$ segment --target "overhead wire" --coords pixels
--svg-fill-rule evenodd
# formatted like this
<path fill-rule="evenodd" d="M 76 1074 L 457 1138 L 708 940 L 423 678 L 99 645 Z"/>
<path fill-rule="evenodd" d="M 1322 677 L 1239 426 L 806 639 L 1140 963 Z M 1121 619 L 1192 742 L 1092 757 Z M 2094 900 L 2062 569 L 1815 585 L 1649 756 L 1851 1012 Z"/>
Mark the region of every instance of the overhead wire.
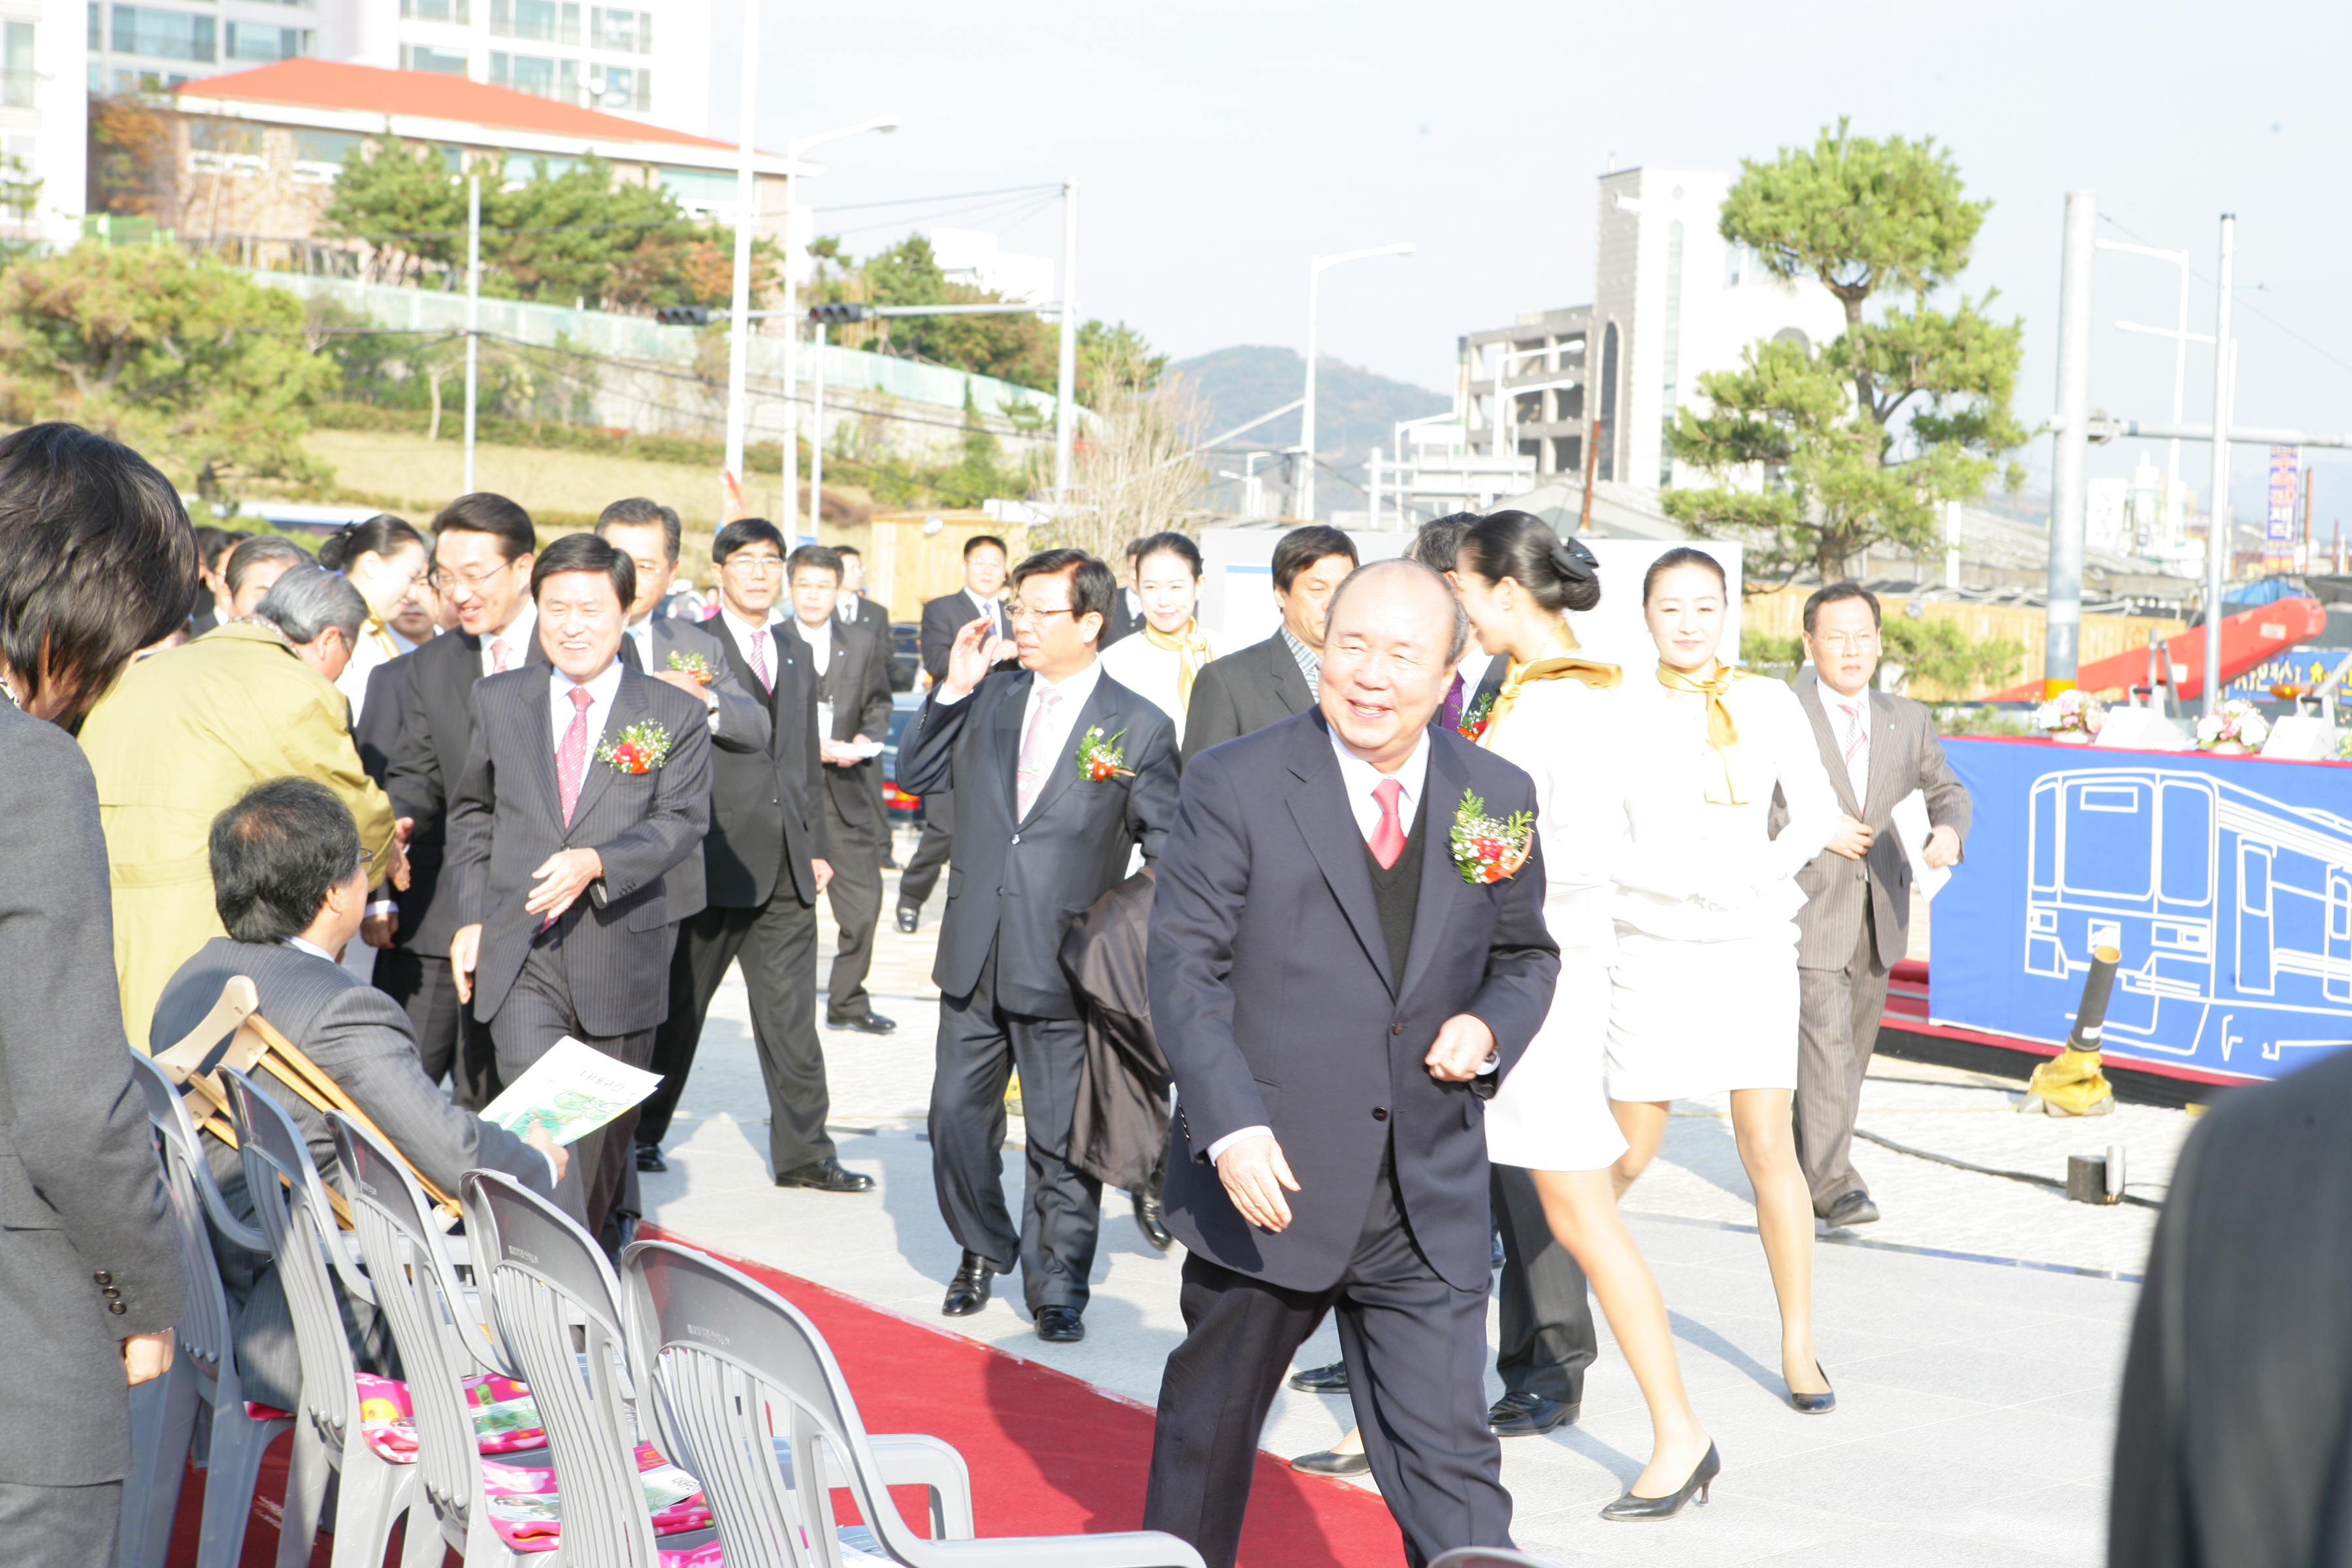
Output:
<path fill-rule="evenodd" d="M 2310 350 L 2340 369 L 2352 373 L 2352 363 L 2246 300 L 2241 298 L 2233 302 L 2233 309 L 2242 310 L 2273 327 L 2293 341 Z M 2138 244 L 2160 250 L 2165 248 L 2137 233 L 2107 214 L 2101 213 L 2103 220 Z M 2197 270 L 2193 263 L 2185 268 L 2189 276 L 2209 288 L 2219 288 L 2214 279 Z M 2268 291 L 2256 285 L 2255 289 L 2232 291 Z"/>

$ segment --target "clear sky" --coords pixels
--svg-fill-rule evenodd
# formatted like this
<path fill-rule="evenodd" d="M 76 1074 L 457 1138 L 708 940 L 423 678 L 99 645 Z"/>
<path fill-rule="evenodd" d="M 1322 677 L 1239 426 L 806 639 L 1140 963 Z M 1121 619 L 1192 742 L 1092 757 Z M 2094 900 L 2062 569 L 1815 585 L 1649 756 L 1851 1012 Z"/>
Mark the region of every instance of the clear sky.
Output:
<path fill-rule="evenodd" d="M 1078 179 L 1083 183 L 1079 301 L 1085 314 L 1129 321 L 1178 357 L 1234 343 L 1303 345 L 1307 258 L 1409 238 L 1419 254 L 1325 274 L 1323 352 L 1423 385 L 1450 389 L 1457 334 L 1591 299 L 1596 177 L 1611 162 L 1735 168 L 1850 114 L 1859 133 L 1932 135 L 1953 150 L 1972 193 L 1994 200 L 1963 285 L 2028 323 L 2017 412 L 2037 424 L 2051 411 L 2062 214 L 2067 189 L 2097 191 L 2105 236 L 2192 252 L 2191 330 L 2211 331 L 2219 214 L 2239 215 L 2240 423 L 2352 430 L 2352 297 L 2343 285 L 2352 226 L 2352 104 L 2339 84 L 2352 45 L 2352 4 L 2091 5 L 2077 0 L 1846 9 L 1758 5 L 1420 4 L 952 4 L 926 0 L 820 10 L 768 0 L 757 130 L 762 145 L 891 112 L 905 127 L 827 146 L 806 198 L 858 254 L 934 222 L 1001 230 L 1007 249 L 1059 254 L 1059 205 L 1032 195 L 951 216 L 951 207 L 823 208 Z M 2095 306 L 2093 404 L 2147 420 L 2169 414 L 2173 360 L 2169 342 L 2116 332 L 2116 319 L 2171 323 L 2179 270 L 2158 260 L 2101 253 Z M 733 135 L 740 0 L 719 0 L 713 133 Z M 2320 454 L 2316 518 L 2352 521 L 2352 454 Z M 2211 409 L 2212 351 L 2192 344 L 2185 410 L 2193 421 Z M 2241 517 L 2259 504 L 2262 450 L 2239 448 L 2232 488 Z M 2127 472 L 2132 443 L 2094 452 L 2093 472 Z M 2182 476 L 2203 493 L 2210 447 L 2184 450 Z M 2047 482 L 2046 437 L 2021 453 L 2038 488 Z"/>

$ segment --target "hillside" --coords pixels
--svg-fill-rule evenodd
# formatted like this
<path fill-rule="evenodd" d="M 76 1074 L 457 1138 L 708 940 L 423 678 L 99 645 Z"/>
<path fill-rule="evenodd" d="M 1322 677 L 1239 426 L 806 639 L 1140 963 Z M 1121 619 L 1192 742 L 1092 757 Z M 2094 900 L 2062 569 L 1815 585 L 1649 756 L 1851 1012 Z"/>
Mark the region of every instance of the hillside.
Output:
<path fill-rule="evenodd" d="M 1395 380 L 1327 356 L 1320 363 L 1318 383 L 1318 446 L 1327 468 L 1348 471 L 1361 464 L 1374 443 L 1388 445 L 1397 422 L 1446 412 L 1452 406 L 1449 395 Z M 1214 435 L 1301 396 L 1305 370 L 1303 355 L 1286 347 L 1251 345 L 1221 349 L 1172 365 L 1204 405 L 1203 435 Z M 1225 451 L 1277 450 L 1297 445 L 1300 431 L 1295 412 L 1264 425 L 1230 442 Z M 1331 479 L 1328 472 L 1318 487 L 1321 510 L 1361 507 L 1362 496 L 1347 483 Z"/>

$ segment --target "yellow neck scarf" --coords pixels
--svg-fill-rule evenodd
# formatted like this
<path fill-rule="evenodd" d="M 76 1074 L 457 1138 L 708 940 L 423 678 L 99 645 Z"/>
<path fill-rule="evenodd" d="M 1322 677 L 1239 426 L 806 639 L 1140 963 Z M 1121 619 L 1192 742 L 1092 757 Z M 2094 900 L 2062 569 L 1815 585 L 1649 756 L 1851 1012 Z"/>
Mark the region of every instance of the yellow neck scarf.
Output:
<path fill-rule="evenodd" d="M 1141 630 L 1151 646 L 1178 654 L 1178 691 L 1180 706 L 1189 711 L 1189 703 L 1195 678 L 1199 670 L 1212 657 L 1208 640 L 1201 630 L 1196 617 L 1189 621 L 1181 632 L 1172 634 L 1160 632 L 1148 621 L 1142 622 Z"/>
<path fill-rule="evenodd" d="M 1622 672 L 1618 667 L 1572 656 L 1579 645 L 1572 631 L 1563 623 L 1559 633 L 1566 650 L 1523 663 L 1512 662 L 1480 738 L 1480 744 L 1487 744 L 1496 727 L 1511 712 L 1524 689 L 1531 684 L 1559 679 L 1575 679 L 1599 690 L 1615 689 L 1621 683 Z"/>
<path fill-rule="evenodd" d="M 386 624 L 381 617 L 371 614 L 363 626 L 362 636 L 373 637 L 387 658 L 400 657 L 401 650 L 394 640 Z"/>
<path fill-rule="evenodd" d="M 1718 662 L 1713 678 L 1701 681 L 1660 663 L 1656 671 L 1658 682 L 1669 690 L 1703 695 L 1706 700 L 1706 741 L 1717 763 L 1706 786 L 1705 798 L 1712 804 L 1742 805 L 1750 803 L 1737 726 L 1724 698 L 1732 684 L 1751 672 Z"/>

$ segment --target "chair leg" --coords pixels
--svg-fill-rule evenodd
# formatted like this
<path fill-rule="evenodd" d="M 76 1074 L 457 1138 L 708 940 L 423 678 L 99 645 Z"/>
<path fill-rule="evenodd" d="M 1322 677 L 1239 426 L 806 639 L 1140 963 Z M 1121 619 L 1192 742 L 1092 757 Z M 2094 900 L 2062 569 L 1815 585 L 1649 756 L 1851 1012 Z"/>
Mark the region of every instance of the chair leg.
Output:
<path fill-rule="evenodd" d="M 241 1400 L 215 1405 L 209 1421 L 208 1460 L 197 1568 L 238 1568 L 260 1466 L 271 1441 L 294 1425 L 290 1420 L 253 1420 L 245 1415 Z"/>
<path fill-rule="evenodd" d="M 331 1568 L 381 1568 L 394 1522 L 417 1495 L 417 1467 L 389 1465 L 356 1437 L 344 1453 Z"/>
<path fill-rule="evenodd" d="M 125 1489 L 117 1560 L 120 1568 L 163 1568 L 200 1402 L 194 1369 L 186 1364 L 184 1352 L 170 1372 L 131 1391 L 131 1468 Z"/>
<path fill-rule="evenodd" d="M 325 1450 L 324 1441 L 307 1420 L 298 1420 L 276 1561 L 277 1568 L 308 1568 L 317 1535 L 331 1468 Z"/>
<path fill-rule="evenodd" d="M 409 1502 L 401 1568 L 442 1568 L 450 1544 L 420 1477 Z M 465 1558 L 460 1542 L 461 1561 L 470 1561 Z"/>

